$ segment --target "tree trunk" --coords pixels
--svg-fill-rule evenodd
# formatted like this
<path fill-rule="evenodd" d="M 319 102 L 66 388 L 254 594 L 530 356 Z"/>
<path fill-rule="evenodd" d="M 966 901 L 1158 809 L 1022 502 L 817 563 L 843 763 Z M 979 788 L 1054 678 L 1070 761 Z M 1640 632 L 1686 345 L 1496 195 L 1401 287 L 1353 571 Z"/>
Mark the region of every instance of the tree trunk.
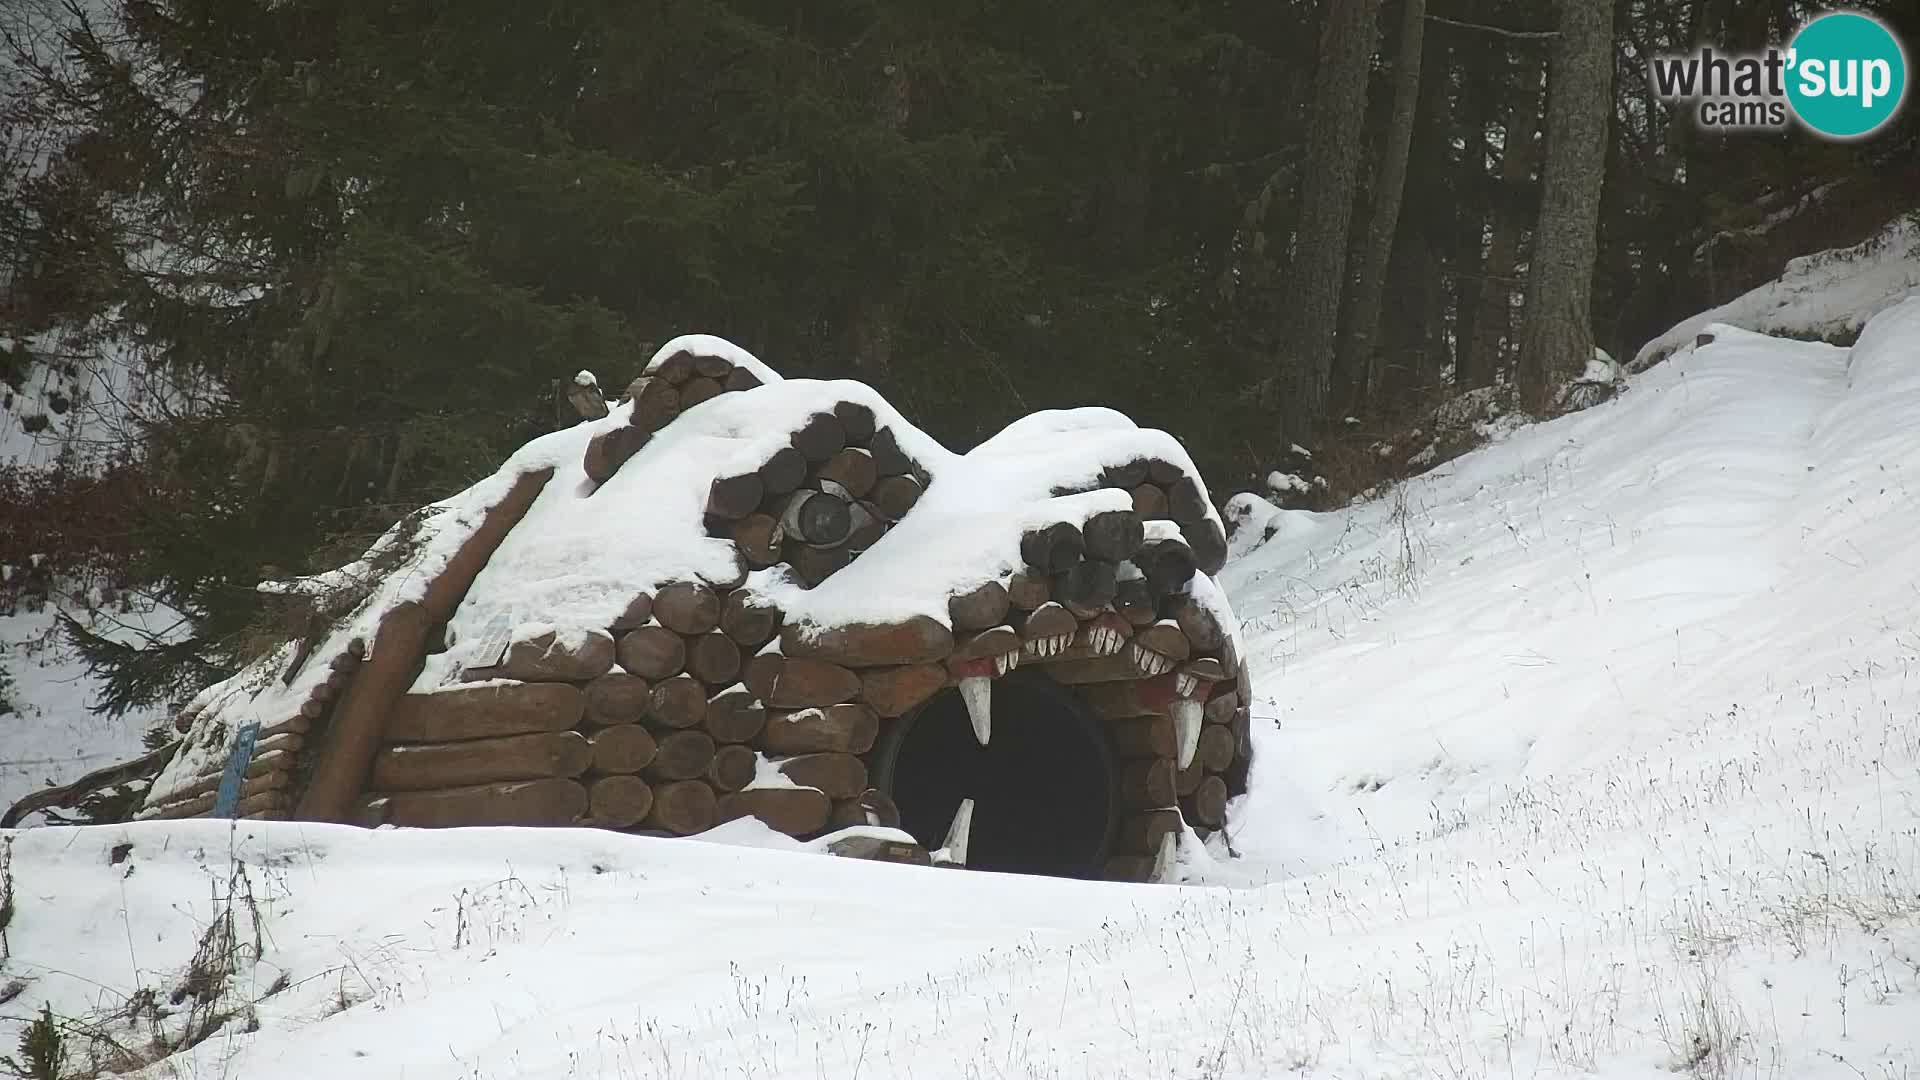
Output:
<path fill-rule="evenodd" d="M 1525 225 L 1513 208 L 1512 194 L 1527 187 L 1535 162 L 1535 137 L 1539 121 L 1539 73 L 1536 61 L 1523 57 L 1503 132 L 1500 184 L 1501 198 L 1495 201 L 1489 248 L 1479 286 L 1471 338 L 1461 357 L 1459 384 L 1463 389 L 1490 385 L 1501 364 L 1503 340 L 1512 339 L 1511 299 L 1519 263 L 1520 241 Z"/>
<path fill-rule="evenodd" d="M 1611 101 L 1613 0 L 1563 0 L 1550 69 L 1547 151 L 1541 208 L 1529 265 L 1526 306 L 1521 326 L 1518 371 L 1522 406 L 1539 413 L 1549 407 L 1555 386 L 1583 368 L 1594 352 L 1590 319 L 1591 283 L 1597 248 L 1597 225 Z"/>
<path fill-rule="evenodd" d="M 1356 403 L 1370 401 L 1378 389 L 1378 335 L 1385 282 L 1397 230 L 1420 83 L 1426 0 L 1404 0 L 1398 56 L 1394 73 L 1394 98 L 1375 181 L 1371 213 L 1357 280 L 1348 335 L 1341 344 L 1340 365 Z"/>
<path fill-rule="evenodd" d="M 1287 351 L 1263 385 L 1262 405 L 1281 408 L 1287 438 L 1311 437 L 1324 421 L 1344 283 L 1348 244 L 1364 121 L 1369 62 L 1377 33 L 1376 20 L 1380 0 L 1330 0 L 1324 7 L 1317 78 L 1300 212 L 1293 253 L 1282 291 L 1283 301 L 1294 309 Z"/>

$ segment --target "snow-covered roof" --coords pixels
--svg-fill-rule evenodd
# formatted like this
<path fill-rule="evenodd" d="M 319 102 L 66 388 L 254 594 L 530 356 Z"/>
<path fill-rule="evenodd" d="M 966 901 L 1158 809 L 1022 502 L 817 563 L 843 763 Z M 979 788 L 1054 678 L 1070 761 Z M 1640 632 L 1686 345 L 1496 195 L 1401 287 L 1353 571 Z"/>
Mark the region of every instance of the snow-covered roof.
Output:
<path fill-rule="evenodd" d="M 529 472 L 553 470 L 536 499 L 487 560 L 446 625 L 446 650 L 428 656 L 412 688 L 422 693 L 459 683 L 469 669 L 486 668 L 502 637 L 527 624 L 601 628 L 615 623 L 635 597 L 680 580 L 737 586 L 747 569 L 734 542 L 710 530 L 708 497 L 716 479 L 755 472 L 821 412 L 864 407 L 927 481 L 924 494 L 896 524 L 844 567 L 809 589 L 782 564 L 752 574 L 754 591 L 780 609 L 789 625 L 833 626 L 859 622 L 898 622 L 919 614 L 947 623 L 949 597 L 1020 571 L 1022 534 L 1063 521 L 1079 526 L 1095 513 L 1133 508 L 1128 491 L 1105 485 L 1112 469 L 1151 460 L 1191 478 L 1204 499 L 1197 469 L 1177 440 L 1108 409 L 1084 408 L 1026 415 L 967 454 L 956 454 L 913 425 L 872 388 L 852 380 L 786 380 L 738 345 L 705 335 L 688 335 L 663 345 L 642 371 L 657 372 L 678 353 L 723 359 L 758 385 L 700 400 L 673 417 L 600 483 L 588 472 L 593 441 L 637 424 L 634 400 L 619 401 L 604 415 L 530 441 L 489 477 L 403 523 L 348 568 L 267 589 L 285 593 L 325 592 L 386 566 L 357 608 L 337 624 L 288 682 L 282 679 L 297 646 L 290 642 L 200 695 L 185 712 L 194 720 L 185 747 L 155 784 L 149 807 L 198 787 L 228 753 L 236 730 L 252 720 L 269 729 L 295 715 L 324 686 L 335 658 L 372 639 L 381 619 L 404 601 L 417 600 L 488 513 Z M 1206 504 L 1202 526 L 1224 534 L 1216 512 Z M 1218 601 L 1218 590 L 1201 589 L 1195 595 Z"/>

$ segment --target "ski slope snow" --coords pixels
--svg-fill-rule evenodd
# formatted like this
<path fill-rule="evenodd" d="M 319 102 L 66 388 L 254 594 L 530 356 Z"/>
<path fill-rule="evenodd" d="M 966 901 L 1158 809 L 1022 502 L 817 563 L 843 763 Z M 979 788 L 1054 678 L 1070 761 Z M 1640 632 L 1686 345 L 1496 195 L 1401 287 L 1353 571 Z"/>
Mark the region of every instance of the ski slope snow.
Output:
<path fill-rule="evenodd" d="M 96 1019 L 135 1058 L 190 1025 L 216 1029 L 193 1049 L 148 1067 L 149 1076 L 496 1078 L 631 1077 L 1765 1077 L 1903 1080 L 1920 1072 L 1920 460 L 1920 298 L 1876 315 L 1850 350 L 1715 327 L 1712 345 L 1682 347 L 1597 408 L 1521 429 L 1369 502 L 1330 514 L 1290 514 L 1274 541 L 1241 552 L 1223 576 L 1257 671 L 1256 770 L 1227 841 L 1182 851 L 1191 887 L 1130 886 L 872 865 L 794 853 L 747 825 L 705 844 L 554 830 L 365 831 L 317 825 L 198 822 L 23 831 L 6 838 L 16 899 L 1 987 L 21 979 L 0 1044 L 39 1006 Z M 174 996 L 206 942 L 235 961 L 224 992 Z"/>

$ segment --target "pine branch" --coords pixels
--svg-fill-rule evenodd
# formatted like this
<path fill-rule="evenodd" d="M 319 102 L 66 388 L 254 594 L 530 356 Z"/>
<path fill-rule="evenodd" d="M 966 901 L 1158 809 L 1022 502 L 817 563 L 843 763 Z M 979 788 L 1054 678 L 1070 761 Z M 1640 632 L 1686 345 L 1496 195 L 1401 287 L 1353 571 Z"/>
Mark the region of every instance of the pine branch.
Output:
<path fill-rule="evenodd" d="M 1515 39 L 1550 39 L 1559 36 L 1558 30 L 1534 31 L 1517 30 L 1485 24 L 1453 19 L 1429 13 L 1425 17 L 1429 20 L 1456 27 L 1481 31 Z"/>

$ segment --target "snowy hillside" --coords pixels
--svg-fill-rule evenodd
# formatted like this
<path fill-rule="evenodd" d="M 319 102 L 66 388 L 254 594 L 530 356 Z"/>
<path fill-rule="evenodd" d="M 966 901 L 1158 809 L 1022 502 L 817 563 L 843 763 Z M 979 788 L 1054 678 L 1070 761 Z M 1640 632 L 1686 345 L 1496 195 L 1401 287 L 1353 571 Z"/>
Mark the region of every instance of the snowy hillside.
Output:
<path fill-rule="evenodd" d="M 84 606 L 59 599 L 36 612 L 23 605 L 10 615 L 0 608 L 0 671 L 12 677 L 1 696 L 14 710 L 0 709 L 0 809 L 49 784 L 68 782 L 87 772 L 141 754 L 141 732 L 162 718 L 160 709 L 141 710 L 122 717 L 96 717 L 86 707 L 98 695 L 95 684 L 58 629 L 55 608 L 62 604 L 102 633 L 134 642 L 145 631 L 162 631 L 176 619 L 170 611 L 89 612 Z M 129 443 L 133 413 L 153 390 L 137 377 L 130 357 L 114 352 L 100 364 L 36 365 L 17 390 L 0 384 L 0 467 L 44 469 L 60 464 L 91 471 Z M 0 580 L 26 571 L 27 567 L 0 566 Z M 37 339 L 30 345 L 42 354 L 54 348 L 50 341 Z M 0 347 L 17 344 L 0 339 Z"/>
<path fill-rule="evenodd" d="M 1910 1077 L 1920 1066 L 1920 564 L 1911 554 L 1920 513 L 1920 299 L 1875 317 L 1852 350 L 1719 329 L 1715 344 L 1682 350 L 1604 406 L 1518 432 L 1377 500 L 1333 515 L 1288 515 L 1277 537 L 1227 568 L 1263 692 L 1253 793 L 1238 813 L 1235 861 L 1186 852 L 1194 879 L 1229 888 L 1134 887 L 881 866 L 735 846 L 551 831 L 371 832 L 307 825 L 181 824 L 22 832 L 11 837 L 12 955 L 0 980 L 25 980 L 5 1013 L 114 1014 L 106 1029 L 135 1061 L 191 1026 L 218 1033 L 149 1075 L 493 1077 L 1298 1076 Z"/>

